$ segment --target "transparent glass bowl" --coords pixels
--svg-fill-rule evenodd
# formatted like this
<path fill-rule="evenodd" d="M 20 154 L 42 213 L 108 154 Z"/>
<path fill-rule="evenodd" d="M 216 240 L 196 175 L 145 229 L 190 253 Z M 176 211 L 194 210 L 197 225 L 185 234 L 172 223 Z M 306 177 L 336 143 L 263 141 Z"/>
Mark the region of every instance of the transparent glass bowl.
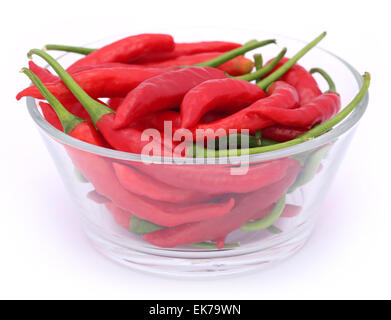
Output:
<path fill-rule="evenodd" d="M 355 126 L 366 109 L 368 101 L 367 95 L 356 109 L 334 129 L 315 139 L 289 148 L 266 153 L 234 158 L 223 164 L 195 164 L 193 159 L 188 159 L 182 164 L 178 164 L 170 158 L 148 158 L 155 163 L 150 165 L 144 163 L 140 155 L 111 150 L 90 145 L 68 136 L 52 127 L 42 116 L 33 97 L 27 99 L 28 110 L 37 125 L 67 188 L 76 202 L 86 234 L 98 250 L 111 259 L 134 269 L 165 275 L 184 277 L 201 277 L 231 275 L 257 269 L 290 256 L 303 246 L 313 229 L 319 209 L 353 135 Z M 288 56 L 301 48 L 304 42 L 276 35 L 244 30 L 198 29 L 159 30 L 173 35 L 177 41 L 222 40 L 244 42 L 254 38 L 260 39 L 277 38 L 279 46 L 268 46 L 250 53 L 261 51 L 266 59 L 273 56 L 285 45 L 288 49 Z M 326 69 L 334 80 L 342 99 L 342 106 L 346 105 L 357 92 L 362 83 L 361 75 L 346 62 L 326 50 L 315 48 L 299 62 L 307 68 L 318 67 Z M 233 175 L 231 169 L 239 161 L 249 161 L 250 168 L 246 175 Z M 77 55 L 67 53 L 58 60 L 65 66 L 75 60 Z M 146 187 L 131 175 L 128 170 L 154 184 L 154 188 Z M 90 45 L 96 47 L 122 37 L 118 36 Z"/>

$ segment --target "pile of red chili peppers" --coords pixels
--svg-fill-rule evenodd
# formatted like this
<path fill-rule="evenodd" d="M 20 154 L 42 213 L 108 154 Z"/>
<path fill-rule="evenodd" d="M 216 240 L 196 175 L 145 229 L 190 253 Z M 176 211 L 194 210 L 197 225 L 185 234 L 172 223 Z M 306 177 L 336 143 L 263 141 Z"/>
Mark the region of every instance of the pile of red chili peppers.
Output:
<path fill-rule="evenodd" d="M 331 77 L 322 69 L 315 68 L 308 71 L 296 62 L 327 35 L 323 33 L 290 58 L 285 58 L 286 48 L 266 63 L 258 52 L 252 60 L 244 56 L 248 51 L 276 43 L 274 39 L 261 41 L 252 40 L 244 44 L 222 41 L 176 43 L 171 35 L 163 34 L 143 34 L 127 37 L 98 49 L 47 44 L 46 50 L 61 50 L 85 55 L 65 69 L 44 50 L 32 49 L 27 56 L 38 55 L 50 65 L 56 74 L 30 61 L 29 68 L 21 69 L 34 84 L 18 93 L 17 99 L 28 96 L 38 99 L 43 116 L 53 126 L 74 138 L 97 146 L 131 153 L 178 158 L 193 156 L 215 158 L 267 152 L 302 143 L 323 134 L 341 121 L 356 107 L 366 94 L 370 80 L 369 73 L 364 74 L 362 87 L 350 104 L 340 111 L 341 101 Z M 226 237 L 235 230 L 250 231 L 267 229 L 271 232 L 280 232 L 273 224 L 280 217 L 293 217 L 300 213 L 300 207 L 285 203 L 285 195 L 309 182 L 321 168 L 321 160 L 331 145 L 296 156 L 252 164 L 244 175 L 232 175 L 230 165 L 198 165 L 146 164 L 141 161 L 113 160 L 66 145 L 66 150 L 81 177 L 95 187 L 87 196 L 98 203 L 105 205 L 118 225 L 142 236 L 145 241 L 160 247 L 171 247 L 189 245 L 210 249 L 232 248 L 238 244 L 225 244 Z M 320 89 L 312 73 L 319 73 L 327 82 L 330 88 L 324 93 Z"/>

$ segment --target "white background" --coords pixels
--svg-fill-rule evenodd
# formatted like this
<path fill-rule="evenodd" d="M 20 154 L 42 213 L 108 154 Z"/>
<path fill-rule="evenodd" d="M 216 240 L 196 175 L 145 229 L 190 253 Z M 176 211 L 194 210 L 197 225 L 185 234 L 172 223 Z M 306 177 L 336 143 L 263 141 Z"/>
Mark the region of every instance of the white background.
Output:
<path fill-rule="evenodd" d="M 389 157 L 391 124 L 390 37 L 391 26 L 387 1 L 244 1 L 97 1 L 36 1 L 8 1 L 2 5 L 0 62 L 1 66 L 0 78 L 2 102 L 0 125 L 1 156 L 0 205 L 0 298 L 116 298 L 125 299 L 180 298 L 205 299 L 338 298 L 391 298 L 391 258 L 390 161 Z M 47 43 L 82 44 L 114 34 L 131 32 L 133 26 L 153 28 L 158 32 L 160 26 L 208 26 L 256 28 L 308 40 L 326 29 L 329 33 L 321 46 L 341 56 L 362 72 L 370 71 L 372 75 L 369 109 L 365 115 L 323 207 L 315 232 L 306 246 L 296 255 L 271 269 L 246 276 L 212 281 L 189 281 L 160 278 L 132 271 L 111 262 L 94 251 L 81 230 L 75 208 L 27 112 L 24 101 L 17 103 L 13 96 L 29 82 L 17 71 L 27 64 L 26 53 L 30 48 L 42 46 Z"/>

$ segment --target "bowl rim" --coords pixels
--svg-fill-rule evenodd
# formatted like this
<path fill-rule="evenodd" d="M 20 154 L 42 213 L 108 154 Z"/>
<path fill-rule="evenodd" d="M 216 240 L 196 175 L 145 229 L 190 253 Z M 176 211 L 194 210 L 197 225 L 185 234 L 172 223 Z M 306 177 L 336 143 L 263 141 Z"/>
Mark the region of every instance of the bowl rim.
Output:
<path fill-rule="evenodd" d="M 231 157 L 211 158 L 180 158 L 153 156 L 149 156 L 120 151 L 97 146 L 87 143 L 72 137 L 58 130 L 46 121 L 39 110 L 35 98 L 30 97 L 26 97 L 26 103 L 30 115 L 39 128 L 54 139 L 61 143 L 83 151 L 110 158 L 127 161 L 148 162 L 148 163 L 182 165 L 217 165 L 221 164 L 249 162 L 251 163 L 258 162 L 286 157 L 311 150 L 328 143 L 334 140 L 354 127 L 361 118 L 367 109 L 369 98 L 368 92 L 354 110 L 340 123 L 331 130 L 318 137 L 302 143 L 289 147 L 263 153 Z M 321 47 L 315 47 L 311 51 L 322 51 L 332 56 L 344 64 L 347 69 L 351 72 L 360 88 L 363 83 L 363 79 L 360 73 L 349 63 L 335 54 Z M 303 43 L 307 43 L 306 41 L 300 40 L 283 35 L 275 35 L 283 38 Z M 71 53 L 66 53 L 56 58 L 59 59 Z"/>

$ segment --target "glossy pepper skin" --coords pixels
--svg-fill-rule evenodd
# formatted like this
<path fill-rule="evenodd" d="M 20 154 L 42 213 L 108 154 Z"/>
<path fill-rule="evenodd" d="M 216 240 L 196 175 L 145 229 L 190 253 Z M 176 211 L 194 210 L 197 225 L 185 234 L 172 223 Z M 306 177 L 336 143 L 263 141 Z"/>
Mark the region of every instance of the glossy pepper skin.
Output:
<path fill-rule="evenodd" d="M 203 53 L 186 56 L 181 56 L 174 59 L 166 60 L 160 62 L 154 63 L 150 63 L 144 65 L 155 68 L 163 68 L 185 66 L 193 65 L 201 63 L 215 58 L 221 55 L 221 52 L 212 52 L 210 53 Z M 248 59 L 243 56 L 238 56 L 230 60 L 217 67 L 219 69 L 227 73 L 232 76 L 238 76 L 249 73 L 253 69 L 254 65 L 252 60 Z"/>
<path fill-rule="evenodd" d="M 248 106 L 258 100 L 265 97 L 266 95 L 262 89 L 255 85 L 244 80 L 227 78 L 225 79 L 219 79 L 209 80 L 202 83 L 188 91 L 184 97 L 180 108 L 181 112 L 181 126 L 184 128 L 193 128 L 208 111 L 219 111 L 229 113 L 234 113 Z"/>
<path fill-rule="evenodd" d="M 115 97 L 124 97 L 133 89 L 145 80 L 165 72 L 165 70 L 140 67 L 114 67 L 110 68 L 97 68 L 89 69 L 72 74 L 72 76 L 77 83 L 93 98 Z M 55 82 L 46 83 L 47 88 L 52 92 L 54 96 L 61 101 L 68 99 L 75 100 L 72 94 L 64 83 L 59 79 Z M 17 98 L 18 100 L 25 96 L 30 96 L 39 99 L 43 98 L 39 91 L 35 86 L 31 86 L 18 93 Z"/>
<path fill-rule="evenodd" d="M 296 63 L 279 79 L 288 83 L 294 87 L 297 91 L 299 96 L 299 100 L 301 105 L 305 104 L 309 102 L 315 98 L 321 95 L 322 93 L 316 81 L 312 75 L 303 67 Z M 278 69 L 287 62 L 289 58 L 284 57 L 277 65 L 273 72 Z"/>
<path fill-rule="evenodd" d="M 260 99 L 249 106 L 229 116 L 215 122 L 207 124 L 200 124 L 195 127 L 195 130 L 200 129 L 204 130 L 206 138 L 212 138 L 217 130 L 222 129 L 227 136 L 229 129 L 247 129 L 251 131 L 261 129 L 273 125 L 275 122 L 264 116 L 261 111 L 264 107 L 289 108 L 293 108 L 298 105 L 299 99 L 297 92 L 294 87 L 283 81 L 277 81 L 271 85 L 268 91 L 268 95 L 266 98 Z"/>
<path fill-rule="evenodd" d="M 133 165 L 139 170 L 162 182 L 178 188 L 212 194 L 239 193 L 245 193 L 250 192 L 277 181 L 283 177 L 288 169 L 295 160 L 289 159 L 282 159 L 259 164 L 254 166 L 250 166 L 246 175 L 232 175 L 229 167 L 211 166 L 179 166 L 161 165 L 157 166 L 152 164 L 148 165 L 138 163 Z"/>
<path fill-rule="evenodd" d="M 137 59 L 134 63 L 142 63 L 140 64 L 150 63 L 173 59 L 183 56 L 193 55 L 202 53 L 217 52 L 221 53 L 229 51 L 242 46 L 240 44 L 231 42 L 219 41 L 200 41 L 202 42 L 180 43 L 176 43 L 173 51 L 167 52 L 161 52 L 149 54 L 148 56 Z"/>
<path fill-rule="evenodd" d="M 151 78 L 143 82 L 128 94 L 117 110 L 114 126 L 117 129 L 123 128 L 130 124 L 145 114 L 167 109 L 178 108 L 185 94 L 192 88 L 205 81 L 213 79 L 222 79 L 227 78 L 226 74 L 220 70 L 214 68 L 204 67 L 190 67 L 174 71 L 165 73 Z"/>
<path fill-rule="evenodd" d="M 297 162 L 290 167 L 286 175 L 280 180 L 251 193 L 243 195 L 237 198 L 236 204 L 232 211 L 223 217 L 216 219 L 211 219 L 197 223 L 191 223 L 164 229 L 145 234 L 143 237 L 144 240 L 156 246 L 168 248 L 175 247 L 181 245 L 223 238 L 231 232 L 239 228 L 254 216 L 260 210 L 267 207 L 275 202 L 284 195 L 286 191 L 295 179 L 301 166 Z"/>
<path fill-rule="evenodd" d="M 208 201 L 212 198 L 210 195 L 199 192 L 177 188 L 161 182 L 150 177 L 131 167 L 120 163 L 112 163 L 117 177 L 122 186 L 131 192 L 155 200 L 163 201 L 171 203 L 192 203 Z"/>
<path fill-rule="evenodd" d="M 144 56 L 148 56 L 149 54 L 161 52 L 170 52 L 174 50 L 175 46 L 172 36 L 165 34 L 138 34 L 140 35 L 130 36 L 107 45 L 91 53 L 77 61 L 68 68 L 68 72 L 77 67 L 88 65 L 95 65 L 110 62 L 130 63 Z"/>
<path fill-rule="evenodd" d="M 302 105 L 298 108 L 289 110 L 285 109 L 284 110 L 271 106 L 266 106 L 261 110 L 261 114 L 267 118 L 272 120 L 277 123 L 288 126 L 293 126 L 303 128 L 309 128 L 316 124 L 321 123 L 329 119 L 337 113 L 340 109 L 341 104 L 340 97 L 337 93 L 330 92 L 332 93 L 325 93 Z"/>

